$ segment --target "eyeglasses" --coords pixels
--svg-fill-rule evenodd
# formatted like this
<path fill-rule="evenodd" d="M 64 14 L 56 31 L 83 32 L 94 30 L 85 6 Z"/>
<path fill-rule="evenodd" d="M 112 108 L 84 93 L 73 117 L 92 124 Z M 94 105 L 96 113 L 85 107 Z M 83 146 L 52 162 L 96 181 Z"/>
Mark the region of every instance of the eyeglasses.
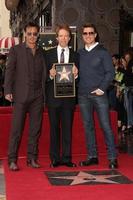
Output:
<path fill-rule="evenodd" d="M 82 34 L 85 36 L 89 35 L 90 36 L 95 34 L 95 32 L 83 32 Z"/>
<path fill-rule="evenodd" d="M 32 32 L 27 32 L 28 37 L 29 36 L 32 36 L 37 37 L 38 35 L 38 33 L 36 32 L 30 33 Z"/>

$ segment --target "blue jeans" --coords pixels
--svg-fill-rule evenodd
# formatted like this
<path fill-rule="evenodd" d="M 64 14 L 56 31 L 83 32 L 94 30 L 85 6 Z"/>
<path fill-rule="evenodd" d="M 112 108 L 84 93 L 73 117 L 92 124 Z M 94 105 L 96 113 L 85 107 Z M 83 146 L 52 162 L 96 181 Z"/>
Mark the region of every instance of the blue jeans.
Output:
<path fill-rule="evenodd" d="M 79 103 L 82 116 L 84 125 L 86 138 L 86 142 L 88 153 L 88 159 L 94 157 L 98 157 L 97 147 L 96 143 L 95 132 L 94 122 L 93 115 L 94 108 L 96 110 L 100 123 L 101 127 L 103 130 L 104 135 L 105 139 L 105 142 L 107 146 L 108 152 L 108 158 L 109 160 L 114 159 L 117 157 L 116 149 L 114 141 L 114 135 L 111 128 L 109 114 L 109 108 L 107 96 L 106 94 L 99 96 L 89 94 L 83 96 L 83 95 L 78 97 L 78 101 Z"/>

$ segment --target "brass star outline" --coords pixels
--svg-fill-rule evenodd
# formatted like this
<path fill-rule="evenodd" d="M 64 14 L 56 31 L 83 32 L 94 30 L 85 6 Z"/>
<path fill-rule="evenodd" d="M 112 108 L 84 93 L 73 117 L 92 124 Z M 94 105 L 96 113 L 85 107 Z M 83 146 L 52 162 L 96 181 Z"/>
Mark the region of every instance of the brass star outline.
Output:
<path fill-rule="evenodd" d="M 71 184 L 69 185 L 76 185 L 89 182 L 97 182 L 104 183 L 115 184 L 119 184 L 118 182 L 111 180 L 109 180 L 109 178 L 121 176 L 119 175 L 94 175 L 84 172 L 80 171 L 76 176 L 63 176 L 51 177 L 49 178 L 60 179 L 72 180 Z"/>

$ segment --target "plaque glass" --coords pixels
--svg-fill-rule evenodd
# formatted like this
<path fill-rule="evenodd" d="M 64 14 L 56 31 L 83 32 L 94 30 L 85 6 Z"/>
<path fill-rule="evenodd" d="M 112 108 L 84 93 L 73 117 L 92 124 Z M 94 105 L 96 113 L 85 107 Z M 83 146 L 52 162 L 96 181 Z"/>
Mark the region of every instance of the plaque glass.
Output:
<path fill-rule="evenodd" d="M 54 97 L 58 98 L 59 97 L 75 97 L 75 80 L 74 75 L 72 71 L 74 63 L 60 63 L 62 64 L 57 63 L 57 65 L 55 62 L 56 75 L 54 79 Z"/>

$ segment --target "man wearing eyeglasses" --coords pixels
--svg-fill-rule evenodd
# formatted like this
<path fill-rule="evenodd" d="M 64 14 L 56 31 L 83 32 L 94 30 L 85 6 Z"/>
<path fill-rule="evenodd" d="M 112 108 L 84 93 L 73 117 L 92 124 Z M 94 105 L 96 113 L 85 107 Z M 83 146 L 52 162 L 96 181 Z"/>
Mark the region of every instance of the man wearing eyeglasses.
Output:
<path fill-rule="evenodd" d="M 112 60 L 111 57 L 106 49 L 98 43 L 98 34 L 96 28 L 93 24 L 85 24 L 82 29 L 82 36 L 84 44 L 84 48 L 79 50 L 79 58 L 80 56 L 79 65 L 79 81 L 78 100 L 80 107 L 84 125 L 85 130 L 88 155 L 86 160 L 79 163 L 80 166 L 87 166 L 94 165 L 99 163 L 96 142 L 95 134 L 95 130 L 93 118 L 93 114 L 94 108 L 98 115 L 101 127 L 103 129 L 105 140 L 107 147 L 109 164 L 109 168 L 114 169 L 118 167 L 117 156 L 114 140 L 114 135 L 111 128 L 109 118 L 109 109 L 107 96 L 106 91 L 109 85 L 112 81 L 114 76 L 114 68 L 112 64 Z"/>
<path fill-rule="evenodd" d="M 29 22 L 25 27 L 24 32 L 25 30 L 25 42 L 15 46 L 11 48 L 9 53 L 6 70 L 5 77 L 5 82 L 4 87 L 5 91 L 5 98 L 13 103 L 13 112 L 12 123 L 11 134 L 9 142 L 8 159 L 9 169 L 13 171 L 20 170 L 17 164 L 18 156 L 18 152 L 24 126 L 27 112 L 29 115 L 29 133 L 27 155 L 27 165 L 34 168 L 39 168 L 40 164 L 37 162 L 38 156 L 38 145 L 40 134 L 43 112 L 44 98 L 43 87 L 45 86 L 46 72 L 46 68 L 45 64 L 44 53 L 42 49 L 37 46 L 37 41 L 39 33 L 39 26 L 33 22 Z"/>

